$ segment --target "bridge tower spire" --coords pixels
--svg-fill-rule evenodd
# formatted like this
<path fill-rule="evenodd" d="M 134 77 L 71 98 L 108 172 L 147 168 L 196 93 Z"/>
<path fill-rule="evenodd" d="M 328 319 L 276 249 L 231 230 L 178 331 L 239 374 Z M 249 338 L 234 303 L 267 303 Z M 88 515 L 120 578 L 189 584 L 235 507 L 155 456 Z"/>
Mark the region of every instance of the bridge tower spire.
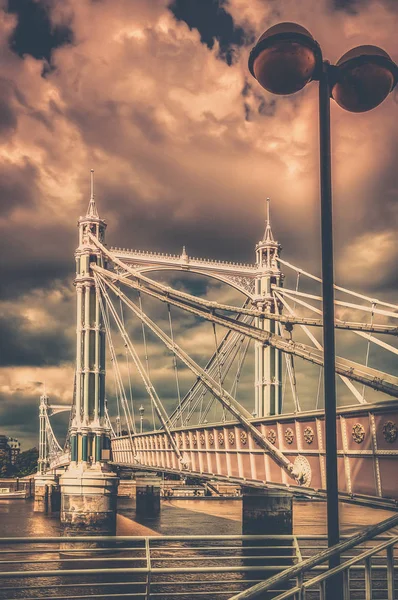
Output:
<path fill-rule="evenodd" d="M 281 351 L 257 341 L 255 347 L 255 410 L 256 416 L 261 417 L 280 413 L 282 409 L 282 358 Z M 279 254 L 281 250 L 281 246 L 274 238 L 271 227 L 270 212 L 270 199 L 266 198 L 266 218 L 265 229 L 263 237 L 256 246 L 256 258 L 257 274 L 255 284 L 255 296 L 253 302 L 257 307 L 273 313 L 281 313 L 281 308 L 272 294 L 272 284 L 281 285 L 283 278 L 279 265 Z M 276 322 L 260 317 L 256 319 L 256 326 L 272 333 L 276 333 Z"/>
<path fill-rule="evenodd" d="M 79 244 L 75 252 L 76 268 L 75 282 L 77 298 L 75 411 L 70 430 L 71 463 L 66 472 L 61 478 L 62 503 L 61 518 L 67 533 L 79 533 L 79 528 L 92 527 L 100 534 L 114 533 L 115 523 L 116 492 L 118 480 L 106 464 L 110 457 L 110 432 L 105 413 L 105 330 L 91 265 L 93 262 L 106 269 L 106 259 L 93 242 L 92 237 L 96 238 L 103 244 L 105 240 L 106 222 L 99 217 L 94 197 L 94 171 L 90 170 L 91 190 L 90 199 L 86 215 L 78 220 Z M 108 501 L 108 510 L 103 510 Z M 109 498 L 106 503 L 103 496 Z"/>

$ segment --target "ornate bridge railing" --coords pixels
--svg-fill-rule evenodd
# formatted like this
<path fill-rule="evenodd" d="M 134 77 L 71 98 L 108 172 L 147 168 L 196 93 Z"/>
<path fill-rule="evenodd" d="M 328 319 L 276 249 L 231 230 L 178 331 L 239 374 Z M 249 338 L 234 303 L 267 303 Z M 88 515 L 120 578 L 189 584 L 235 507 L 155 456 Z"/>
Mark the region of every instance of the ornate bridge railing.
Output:
<path fill-rule="evenodd" d="M 190 472 L 205 477 L 227 478 L 243 483 L 261 485 L 268 483 L 291 485 L 291 481 L 283 470 L 277 466 L 268 453 L 255 442 L 239 423 L 229 422 L 181 429 L 177 428 L 171 430 L 174 440 L 189 467 L 182 471 L 178 457 L 169 443 L 166 433 L 162 431 L 112 438 L 113 463 L 133 467 L 144 466 L 161 471 Z M 338 439 L 339 489 L 343 494 L 398 500 L 395 478 L 396 460 L 398 456 L 398 401 L 390 401 L 372 405 L 362 405 L 340 408 L 338 414 Z M 305 488 L 321 491 L 326 488 L 325 467 L 324 417 L 323 410 L 251 420 L 256 428 L 264 435 L 294 463 L 299 462 L 306 475 Z"/>

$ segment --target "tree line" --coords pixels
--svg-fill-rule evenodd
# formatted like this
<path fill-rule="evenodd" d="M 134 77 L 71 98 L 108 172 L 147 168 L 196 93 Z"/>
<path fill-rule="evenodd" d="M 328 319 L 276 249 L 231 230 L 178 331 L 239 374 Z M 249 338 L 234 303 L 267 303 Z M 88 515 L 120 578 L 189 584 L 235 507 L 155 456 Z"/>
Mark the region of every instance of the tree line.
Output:
<path fill-rule="evenodd" d="M 36 473 L 38 464 L 38 451 L 35 447 L 20 453 L 17 457 L 14 464 L 11 464 L 10 460 L 10 456 L 8 452 L 4 450 L 0 450 L 0 477 L 24 477 Z"/>

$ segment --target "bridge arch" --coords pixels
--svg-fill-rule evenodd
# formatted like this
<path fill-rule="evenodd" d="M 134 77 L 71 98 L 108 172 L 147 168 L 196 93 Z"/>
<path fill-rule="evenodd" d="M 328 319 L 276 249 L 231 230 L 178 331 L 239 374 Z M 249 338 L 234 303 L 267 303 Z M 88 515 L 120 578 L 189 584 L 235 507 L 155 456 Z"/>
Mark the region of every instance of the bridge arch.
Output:
<path fill-rule="evenodd" d="M 180 271 L 188 273 L 192 273 L 215 279 L 237 290 L 251 300 L 254 300 L 254 277 L 246 277 L 238 275 L 225 276 L 220 274 L 211 272 L 194 267 L 189 267 L 177 265 L 168 266 L 154 265 L 137 265 L 133 264 L 134 268 L 141 273 L 161 271 Z M 253 291 L 250 290 L 250 283 L 253 283 Z"/>

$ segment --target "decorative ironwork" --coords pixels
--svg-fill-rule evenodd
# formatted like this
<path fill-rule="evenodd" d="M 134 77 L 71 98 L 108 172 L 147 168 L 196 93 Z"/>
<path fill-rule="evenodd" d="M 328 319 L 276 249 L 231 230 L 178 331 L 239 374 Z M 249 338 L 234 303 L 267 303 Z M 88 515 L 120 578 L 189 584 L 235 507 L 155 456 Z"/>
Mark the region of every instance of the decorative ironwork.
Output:
<path fill-rule="evenodd" d="M 164 450 L 166 446 L 165 437 L 162 437 L 161 440 L 161 445 Z"/>
<path fill-rule="evenodd" d="M 203 447 L 205 444 L 205 436 L 203 432 L 201 432 L 200 435 L 200 442 Z"/>
<path fill-rule="evenodd" d="M 209 442 L 209 443 L 212 447 L 214 444 L 214 435 L 211 431 L 208 436 Z"/>
<path fill-rule="evenodd" d="M 197 438 L 195 434 L 192 441 L 193 442 L 193 446 L 196 447 L 197 447 Z"/>
<path fill-rule="evenodd" d="M 397 427 L 394 422 L 390 421 L 388 421 L 384 424 L 383 429 L 383 435 L 385 439 L 388 443 L 393 443 L 397 438 Z"/>
<path fill-rule="evenodd" d="M 274 429 L 270 429 L 267 435 L 268 442 L 269 441 L 271 444 L 275 444 L 277 437 L 276 431 Z"/>
<path fill-rule="evenodd" d="M 235 442 L 235 434 L 231 429 L 228 433 L 228 441 L 230 445 L 233 445 Z"/>
<path fill-rule="evenodd" d="M 300 472 L 301 478 L 301 482 L 300 480 L 301 485 L 305 487 L 309 487 L 311 483 L 312 473 L 310 464 L 306 457 L 300 455 L 295 458 L 294 465 L 295 469 Z"/>
<path fill-rule="evenodd" d="M 179 447 L 182 447 L 183 445 L 183 437 L 181 433 L 179 436 Z"/>
<path fill-rule="evenodd" d="M 304 429 L 303 436 L 305 440 L 308 444 L 312 444 L 312 443 L 314 439 L 314 430 L 311 428 L 313 427 L 307 427 Z"/>
<path fill-rule="evenodd" d="M 186 434 L 185 437 L 186 443 L 186 447 L 189 448 L 190 448 L 190 441 L 189 434 Z"/>
<path fill-rule="evenodd" d="M 249 276 L 227 275 L 225 279 L 245 290 L 250 296 L 254 294 L 255 290 L 255 282 L 254 278 Z"/>
<path fill-rule="evenodd" d="M 218 435 L 218 444 L 221 446 L 225 445 L 224 444 L 224 436 L 223 432 L 219 432 Z"/>
<path fill-rule="evenodd" d="M 240 440 L 242 445 L 246 445 L 247 441 L 247 433 L 245 431 L 241 431 L 240 434 Z"/>
<path fill-rule="evenodd" d="M 357 423 L 353 426 L 352 431 L 352 436 L 355 442 L 358 444 L 362 443 L 365 437 L 365 430 L 362 424 L 358 423 Z"/>
<path fill-rule="evenodd" d="M 285 435 L 284 433 L 285 440 L 288 444 L 292 444 L 294 440 L 294 433 L 293 429 L 289 427 L 285 431 Z"/>

